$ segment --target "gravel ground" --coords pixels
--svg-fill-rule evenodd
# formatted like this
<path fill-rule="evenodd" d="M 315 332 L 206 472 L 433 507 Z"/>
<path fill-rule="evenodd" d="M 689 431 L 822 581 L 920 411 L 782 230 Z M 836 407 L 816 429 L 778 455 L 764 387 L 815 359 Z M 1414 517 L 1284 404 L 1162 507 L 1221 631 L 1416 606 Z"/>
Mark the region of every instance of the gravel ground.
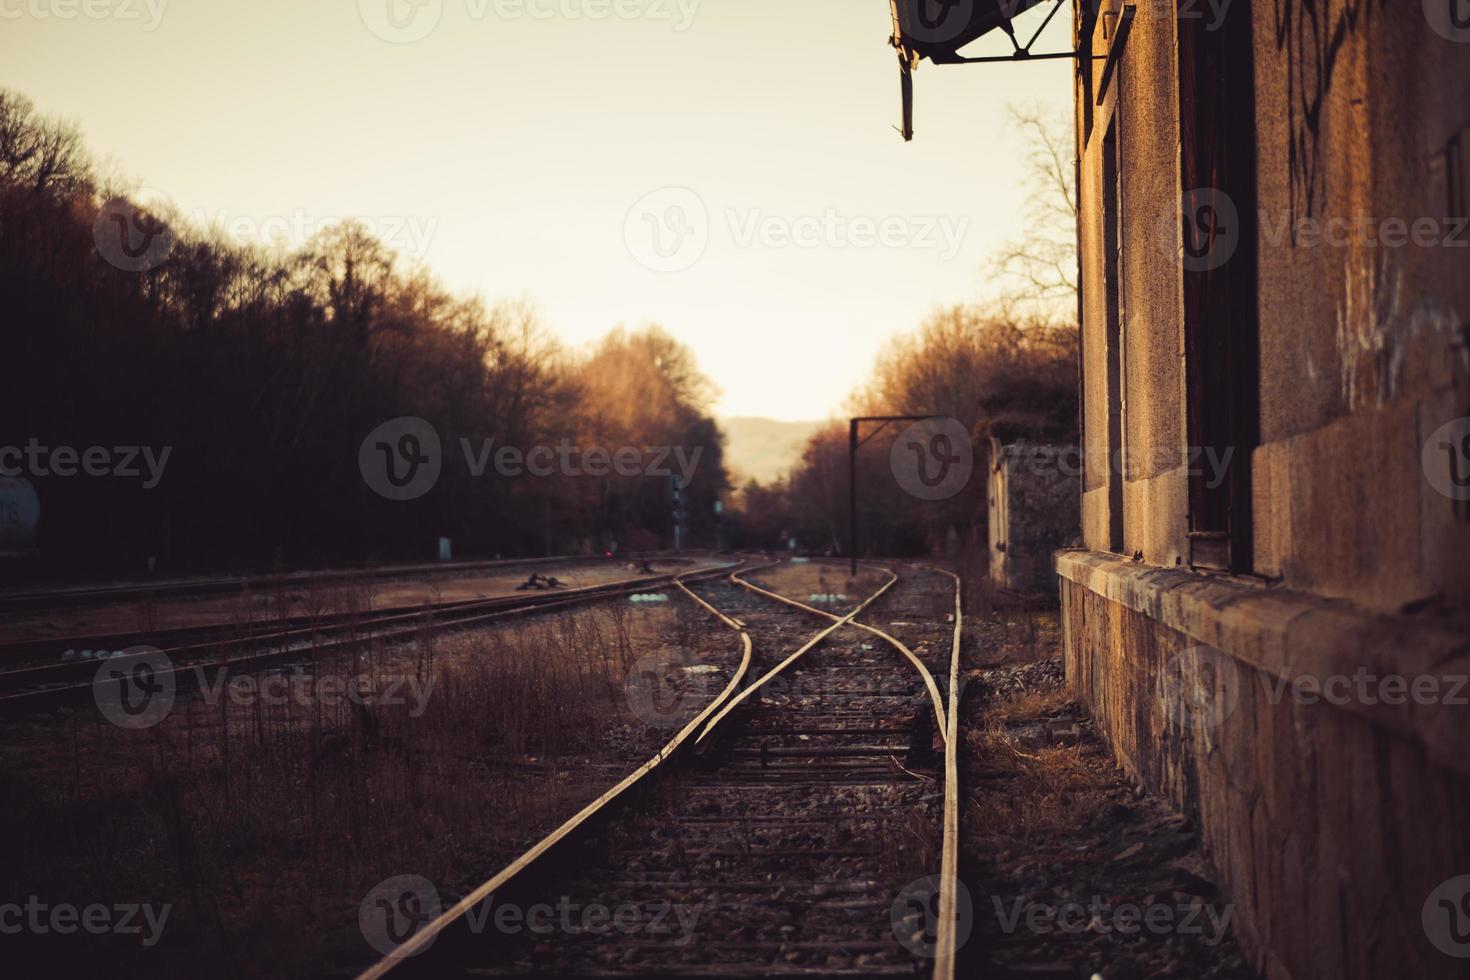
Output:
<path fill-rule="evenodd" d="M 1089 717 L 1065 690 L 1056 614 L 999 614 L 968 626 L 964 772 L 966 796 L 962 828 L 962 871 L 973 901 L 973 930 L 963 953 L 962 972 L 990 977 L 1126 980 L 1177 978 L 1220 980 L 1256 977 L 1237 944 L 1230 901 L 1212 881 L 1193 825 L 1163 801 L 1135 789 L 1097 736 Z"/>

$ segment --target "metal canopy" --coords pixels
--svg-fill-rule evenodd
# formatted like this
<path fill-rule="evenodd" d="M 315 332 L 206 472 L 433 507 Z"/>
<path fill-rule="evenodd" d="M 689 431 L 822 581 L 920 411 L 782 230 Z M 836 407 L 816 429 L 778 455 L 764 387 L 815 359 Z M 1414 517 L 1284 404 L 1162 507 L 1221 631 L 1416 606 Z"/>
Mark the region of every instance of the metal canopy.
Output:
<path fill-rule="evenodd" d="M 894 30 L 889 42 L 899 53 L 904 118 L 900 131 L 906 141 L 913 139 L 913 92 L 912 73 L 925 57 L 936 64 L 958 64 L 1054 58 L 1075 58 L 1080 55 L 1074 51 L 1032 54 L 1031 47 L 1061 7 L 1064 0 L 890 0 Z M 959 54 L 960 49 L 995 29 L 1003 30 L 1013 44 L 1013 53 L 1001 56 L 966 57 Z M 1015 16 L 1044 3 L 1049 3 L 1053 6 L 1042 23 L 1023 45 L 1017 38 L 1012 22 Z"/>
<path fill-rule="evenodd" d="M 965 60 L 957 54 L 959 49 L 994 30 L 1001 29 L 1014 41 L 1015 35 L 1011 23 L 1013 18 L 1045 0 L 890 0 L 894 25 L 893 44 L 914 59 L 927 58 L 937 64 L 959 63 Z"/>

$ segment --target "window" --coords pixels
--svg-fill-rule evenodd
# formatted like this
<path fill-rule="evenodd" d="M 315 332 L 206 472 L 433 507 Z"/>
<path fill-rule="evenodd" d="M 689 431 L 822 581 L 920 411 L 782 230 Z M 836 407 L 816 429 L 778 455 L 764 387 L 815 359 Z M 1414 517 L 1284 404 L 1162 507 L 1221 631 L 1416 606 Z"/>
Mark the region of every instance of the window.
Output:
<path fill-rule="evenodd" d="M 1110 551 L 1122 554 L 1124 547 L 1122 440 L 1124 400 L 1123 390 L 1121 249 L 1123 240 L 1121 225 L 1121 171 L 1117 136 L 1119 115 L 1115 110 L 1104 137 L 1102 149 L 1103 179 L 1103 221 L 1104 273 L 1106 300 L 1107 418 L 1107 478 Z"/>
<path fill-rule="evenodd" d="M 1199 19 L 1177 18 L 1181 153 L 1184 320 L 1187 401 L 1186 420 L 1190 457 L 1188 534 L 1193 565 L 1247 573 L 1252 571 L 1251 452 L 1259 443 L 1259 343 L 1256 233 L 1252 218 L 1257 214 L 1255 112 L 1251 7 L 1237 4 L 1213 31 Z M 1221 480 L 1216 468 L 1200 462 L 1208 452 L 1227 467 Z"/>

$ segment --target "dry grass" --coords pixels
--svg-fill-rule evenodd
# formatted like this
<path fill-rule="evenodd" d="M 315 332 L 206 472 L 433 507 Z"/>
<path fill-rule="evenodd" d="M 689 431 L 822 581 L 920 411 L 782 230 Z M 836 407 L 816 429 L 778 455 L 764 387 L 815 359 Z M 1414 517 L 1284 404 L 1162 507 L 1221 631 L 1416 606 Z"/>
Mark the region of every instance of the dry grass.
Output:
<path fill-rule="evenodd" d="M 1102 760 L 1097 746 L 1087 743 L 1033 746 L 1020 734 L 1057 718 L 1068 719 L 1078 712 L 1073 699 L 1060 683 L 1046 683 L 968 699 L 963 731 L 966 770 L 985 777 L 975 780 L 965 811 L 967 846 L 972 851 L 993 853 L 1076 830 L 1102 806 L 1115 787 L 1116 771 Z M 1059 654 L 1060 628 L 1055 611 L 1013 610 L 969 623 L 968 666 L 994 668 L 1054 661 Z"/>
<path fill-rule="evenodd" d="M 207 960 L 213 975 L 302 974 L 322 961 L 322 935 L 344 935 L 343 947 L 358 955 L 367 950 L 355 933 L 356 905 L 372 886 L 389 875 L 415 873 L 445 884 L 477 881 L 649 755 L 668 733 L 646 729 L 625 705 L 623 677 L 636 658 L 662 646 L 688 660 L 733 662 L 736 645 L 684 604 L 638 607 L 615 601 L 565 614 L 445 638 L 428 628 L 410 645 L 323 656 L 304 677 L 301 700 L 182 698 L 165 721 L 150 730 L 127 732 L 82 709 L 4 726 L 0 779 L 7 800 L 0 826 L 12 854 L 0 874 L 0 892 L 82 903 L 136 901 L 174 904 L 164 943 L 152 950 L 126 949 L 101 961 L 112 975 L 194 972 Z M 369 704 L 329 695 L 331 684 L 361 683 L 378 695 Z M 373 597 L 359 593 L 335 600 L 367 607 Z M 403 704 L 381 703 L 399 679 Z M 86 965 L 84 942 L 67 946 Z"/>

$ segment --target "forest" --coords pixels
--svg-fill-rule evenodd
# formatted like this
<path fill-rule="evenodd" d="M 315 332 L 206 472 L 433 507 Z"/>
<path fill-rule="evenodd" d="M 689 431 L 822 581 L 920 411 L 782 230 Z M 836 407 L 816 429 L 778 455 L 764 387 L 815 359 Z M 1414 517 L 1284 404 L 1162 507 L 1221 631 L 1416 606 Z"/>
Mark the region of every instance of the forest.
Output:
<path fill-rule="evenodd" d="M 488 304 L 478 296 L 459 296 L 351 221 L 325 228 L 297 249 L 241 244 L 156 202 L 134 200 L 127 185 L 94 162 L 75 126 L 42 115 L 25 96 L 0 90 L 0 293 L 8 371 L 0 393 L 0 447 L 47 449 L 51 466 L 17 466 L 17 454 L 0 457 L 0 465 L 31 480 L 42 511 L 27 575 L 175 569 L 309 567 L 328 563 L 433 559 L 439 538 L 450 538 L 456 558 L 669 548 L 674 518 L 671 478 L 652 462 L 675 449 L 696 463 L 682 492 L 690 544 L 719 544 L 715 504 L 726 485 L 721 438 L 710 412 L 716 393 L 686 348 L 657 326 L 613 330 L 587 351 L 567 350 L 527 302 Z M 358 464 L 364 440 L 380 426 L 402 418 L 424 419 L 436 433 L 445 458 L 433 489 L 414 499 L 391 500 L 372 490 Z M 466 466 L 459 448 L 576 448 L 573 465 L 514 469 Z M 648 450 L 642 467 L 578 465 L 575 460 L 628 449 Z M 131 450 L 138 479 L 116 464 L 102 476 L 78 466 L 96 448 L 117 464 Z"/>

